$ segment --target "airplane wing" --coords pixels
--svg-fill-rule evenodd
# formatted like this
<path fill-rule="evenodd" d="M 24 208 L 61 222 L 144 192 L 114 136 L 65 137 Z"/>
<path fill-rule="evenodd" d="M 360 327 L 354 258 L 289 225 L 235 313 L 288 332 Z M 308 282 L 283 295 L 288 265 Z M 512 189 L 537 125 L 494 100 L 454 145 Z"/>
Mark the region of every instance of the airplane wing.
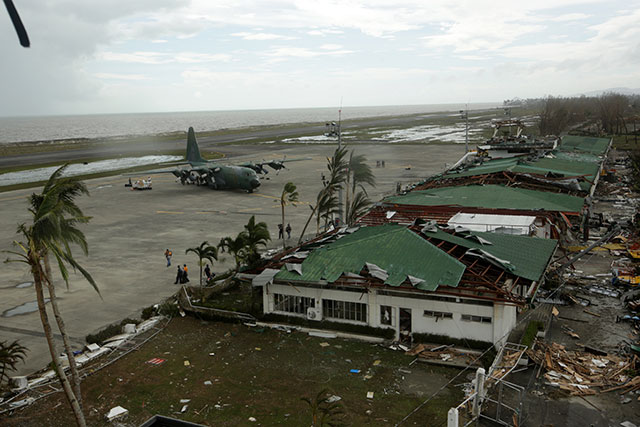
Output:
<path fill-rule="evenodd" d="M 288 159 L 284 158 L 281 160 L 274 160 L 258 162 L 244 162 L 237 165 L 253 169 L 257 173 L 263 174 L 267 174 L 268 170 L 264 167 L 267 166 L 277 171 L 286 168 L 284 163 L 287 162 L 307 160 L 311 160 L 311 158 L 302 158 Z"/>

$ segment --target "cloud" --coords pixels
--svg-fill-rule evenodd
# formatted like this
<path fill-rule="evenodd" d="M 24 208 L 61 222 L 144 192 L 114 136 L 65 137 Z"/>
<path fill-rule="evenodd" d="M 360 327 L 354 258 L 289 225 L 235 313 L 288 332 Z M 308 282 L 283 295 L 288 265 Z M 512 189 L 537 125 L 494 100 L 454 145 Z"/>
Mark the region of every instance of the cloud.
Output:
<path fill-rule="evenodd" d="M 151 64 L 186 63 L 221 62 L 226 62 L 231 60 L 231 56 L 227 54 L 210 54 L 191 52 L 179 52 L 175 53 L 157 52 L 148 52 L 134 52 L 130 53 L 118 52 L 103 52 L 98 55 L 98 59 L 105 61 L 126 62 L 130 63 Z"/>
<path fill-rule="evenodd" d="M 328 47 L 321 47 L 322 50 L 313 50 L 308 48 L 285 46 L 275 47 L 268 50 L 263 55 L 267 57 L 279 59 L 290 58 L 313 58 L 323 56 L 341 56 L 353 53 L 351 50 L 341 49 L 341 46 L 337 45 L 333 45 Z"/>
<path fill-rule="evenodd" d="M 137 80 L 135 81 L 143 80 L 147 80 L 149 77 L 141 74 L 128 74 L 106 73 L 95 73 L 92 75 L 99 79 L 114 80 Z"/>
<path fill-rule="evenodd" d="M 243 38 L 245 40 L 255 40 L 259 41 L 272 40 L 293 40 L 294 37 L 285 36 L 276 34 L 268 33 L 259 33 L 241 32 L 236 33 L 232 33 L 231 36 Z"/>

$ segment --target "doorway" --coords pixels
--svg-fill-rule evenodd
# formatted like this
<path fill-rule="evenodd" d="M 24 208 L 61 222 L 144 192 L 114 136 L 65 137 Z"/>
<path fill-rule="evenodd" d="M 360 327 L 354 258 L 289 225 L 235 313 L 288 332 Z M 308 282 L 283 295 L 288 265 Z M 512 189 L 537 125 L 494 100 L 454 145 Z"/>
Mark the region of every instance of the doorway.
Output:
<path fill-rule="evenodd" d="M 411 344 L 412 322 L 411 309 L 407 308 L 399 308 L 399 342 L 406 344 Z"/>

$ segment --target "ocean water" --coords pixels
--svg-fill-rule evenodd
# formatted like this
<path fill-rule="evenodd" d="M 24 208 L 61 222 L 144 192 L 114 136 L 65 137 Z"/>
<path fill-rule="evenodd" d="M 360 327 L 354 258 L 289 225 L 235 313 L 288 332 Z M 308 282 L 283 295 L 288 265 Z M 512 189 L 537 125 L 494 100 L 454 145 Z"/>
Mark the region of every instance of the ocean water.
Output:
<path fill-rule="evenodd" d="M 192 125 L 196 131 L 207 131 L 254 126 L 312 122 L 337 121 L 339 107 L 317 108 L 191 112 L 146 113 L 27 117 L 0 117 L 0 143 L 88 138 L 115 137 L 122 137 L 134 135 L 154 135 L 186 130 Z M 465 104 L 432 104 L 424 105 L 349 107 L 342 107 L 342 120 L 350 119 L 448 111 L 458 111 L 465 108 Z M 469 109 L 479 109 L 497 107 L 500 103 L 469 103 Z"/>

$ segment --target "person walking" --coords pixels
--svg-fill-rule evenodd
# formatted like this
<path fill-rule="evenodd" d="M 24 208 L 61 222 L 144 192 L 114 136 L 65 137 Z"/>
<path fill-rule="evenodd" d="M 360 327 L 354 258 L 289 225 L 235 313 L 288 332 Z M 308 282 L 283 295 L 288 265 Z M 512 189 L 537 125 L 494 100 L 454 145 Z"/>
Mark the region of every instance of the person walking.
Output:
<path fill-rule="evenodd" d="M 210 269 L 209 264 L 206 264 L 204 271 L 206 277 L 206 281 L 209 282 L 212 278 L 211 270 Z"/>
<path fill-rule="evenodd" d="M 171 263 L 172 251 L 171 251 L 167 248 L 164 254 L 166 258 L 167 262 L 167 267 L 170 267 L 171 265 Z"/>
<path fill-rule="evenodd" d="M 278 224 L 278 239 L 283 239 L 283 224 Z"/>
<path fill-rule="evenodd" d="M 286 229 L 285 228 L 287 235 L 287 239 L 290 239 L 291 237 L 291 233 L 292 229 L 290 225 L 290 223 L 288 223 Z"/>
<path fill-rule="evenodd" d="M 178 266 L 176 279 L 174 283 L 175 284 L 183 283 L 182 279 L 183 281 L 184 272 L 181 266 L 179 264 Z"/>

